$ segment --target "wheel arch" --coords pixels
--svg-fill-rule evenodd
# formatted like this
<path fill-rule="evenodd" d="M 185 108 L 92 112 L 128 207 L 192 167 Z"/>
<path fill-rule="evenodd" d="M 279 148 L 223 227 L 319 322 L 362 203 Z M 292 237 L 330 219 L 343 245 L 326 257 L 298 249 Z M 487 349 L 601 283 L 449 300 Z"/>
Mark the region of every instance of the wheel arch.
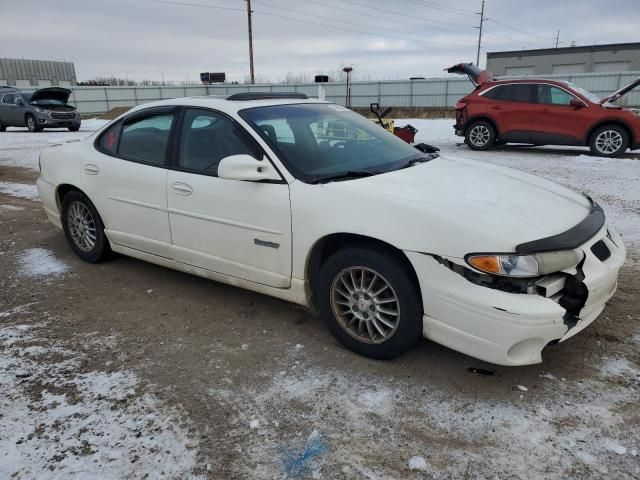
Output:
<path fill-rule="evenodd" d="M 348 246 L 361 246 L 365 248 L 379 249 L 391 253 L 397 257 L 409 274 L 418 292 L 420 292 L 420 285 L 417 274 L 412 264 L 404 252 L 400 249 L 386 242 L 373 237 L 364 235 L 344 232 L 329 234 L 319 239 L 314 243 L 309 252 L 306 259 L 305 270 L 305 289 L 309 307 L 315 311 L 318 311 L 316 303 L 317 297 L 315 290 L 319 273 L 323 264 L 331 255 L 339 250 Z"/>
<path fill-rule="evenodd" d="M 592 125 L 588 131 L 586 138 L 584 139 L 585 145 L 589 145 L 591 141 L 592 137 L 594 133 L 597 129 L 606 125 L 614 125 L 623 128 L 626 132 L 628 136 L 629 140 L 629 147 L 636 144 L 637 139 L 633 136 L 633 130 L 627 123 L 622 120 L 618 119 L 603 119 Z"/>
<path fill-rule="evenodd" d="M 477 115 L 468 119 L 465 125 L 464 131 L 466 136 L 467 130 L 473 122 L 480 121 L 486 121 L 492 125 L 496 133 L 496 139 L 501 137 L 501 132 L 496 121 L 489 116 L 485 115 Z"/>

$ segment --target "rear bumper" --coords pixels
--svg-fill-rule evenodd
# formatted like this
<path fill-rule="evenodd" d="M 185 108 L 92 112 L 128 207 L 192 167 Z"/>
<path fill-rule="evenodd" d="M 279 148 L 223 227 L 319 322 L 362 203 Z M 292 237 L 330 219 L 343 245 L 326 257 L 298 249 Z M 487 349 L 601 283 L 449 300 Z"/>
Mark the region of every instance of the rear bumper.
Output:
<path fill-rule="evenodd" d="M 625 251 L 619 237 L 609 240 L 606 236 L 607 231 L 604 227 L 597 235 L 580 247 L 585 253 L 586 259 L 583 266 L 584 282 L 590 293 L 577 322 L 565 320 L 566 310 L 557 303 L 557 298 L 548 298 L 535 294 L 521 294 L 509 293 L 475 284 L 441 264 L 429 255 L 413 252 L 405 252 L 416 270 L 420 284 L 425 314 L 423 320 L 423 335 L 427 338 L 468 355 L 496 364 L 514 366 L 541 363 L 543 350 L 551 341 L 564 341 L 584 329 L 598 317 L 616 289 L 618 272 L 625 259 Z M 606 261 L 599 261 L 590 250 L 592 245 L 605 237 L 612 254 Z"/>

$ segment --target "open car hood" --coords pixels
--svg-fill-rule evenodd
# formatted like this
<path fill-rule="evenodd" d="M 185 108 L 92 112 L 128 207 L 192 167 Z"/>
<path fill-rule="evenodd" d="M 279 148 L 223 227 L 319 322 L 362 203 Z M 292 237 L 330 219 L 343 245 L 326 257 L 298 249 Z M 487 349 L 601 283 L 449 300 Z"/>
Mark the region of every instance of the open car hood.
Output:
<path fill-rule="evenodd" d="M 599 104 L 604 104 L 608 102 L 613 102 L 617 100 L 624 95 L 635 88 L 640 84 L 640 78 L 633 81 L 627 85 L 609 95 L 601 100 Z"/>
<path fill-rule="evenodd" d="M 476 85 L 480 85 L 484 83 L 489 82 L 494 80 L 493 74 L 487 70 L 482 70 L 471 62 L 469 63 L 461 63 L 453 66 L 445 70 L 449 73 L 454 73 L 462 75 L 467 75 L 472 82 Z"/>
<path fill-rule="evenodd" d="M 36 90 L 31 96 L 30 102 L 35 102 L 45 100 L 56 100 L 62 102 L 66 104 L 71 94 L 71 90 L 59 87 L 49 87 Z"/>

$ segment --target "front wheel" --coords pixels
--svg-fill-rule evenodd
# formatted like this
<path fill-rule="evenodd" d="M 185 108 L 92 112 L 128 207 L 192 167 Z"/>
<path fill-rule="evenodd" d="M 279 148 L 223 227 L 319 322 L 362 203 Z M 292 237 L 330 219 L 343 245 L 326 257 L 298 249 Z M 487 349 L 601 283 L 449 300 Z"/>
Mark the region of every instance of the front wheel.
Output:
<path fill-rule="evenodd" d="M 465 142 L 472 150 L 486 150 L 490 148 L 495 144 L 496 138 L 496 132 L 494 127 L 488 121 L 474 121 L 467 127 L 465 137 Z"/>
<path fill-rule="evenodd" d="M 68 130 L 72 132 L 76 132 L 79 131 L 80 127 L 79 125 L 75 125 L 75 126 L 68 127 Z"/>
<path fill-rule="evenodd" d="M 0 122 L 0 132 L 5 132 L 6 130 L 6 126 L 1 123 L 3 122 Z"/>
<path fill-rule="evenodd" d="M 422 334 L 422 304 L 419 291 L 408 268 L 398 255 L 377 248 L 347 247 L 333 254 L 322 266 L 318 286 L 319 309 L 330 331 L 347 348 L 361 355 L 376 359 L 391 359 L 403 354 L 416 344 Z"/>
<path fill-rule="evenodd" d="M 590 141 L 590 149 L 594 155 L 606 157 L 616 157 L 622 155 L 629 146 L 629 137 L 625 129 L 616 125 L 605 125 L 595 130 L 591 136 Z"/>
<path fill-rule="evenodd" d="M 78 191 L 71 191 L 64 196 L 62 204 L 62 211 L 61 218 L 64 232 L 68 242 L 76 254 L 83 260 L 92 263 L 97 263 L 105 259 L 111 251 L 108 240 L 105 235 L 103 222 L 91 201 L 82 193 Z"/>
<path fill-rule="evenodd" d="M 28 114 L 25 119 L 26 121 L 26 125 L 29 131 L 32 132 L 38 132 L 42 130 L 42 127 L 38 126 L 37 122 L 34 116 L 30 114 Z"/>

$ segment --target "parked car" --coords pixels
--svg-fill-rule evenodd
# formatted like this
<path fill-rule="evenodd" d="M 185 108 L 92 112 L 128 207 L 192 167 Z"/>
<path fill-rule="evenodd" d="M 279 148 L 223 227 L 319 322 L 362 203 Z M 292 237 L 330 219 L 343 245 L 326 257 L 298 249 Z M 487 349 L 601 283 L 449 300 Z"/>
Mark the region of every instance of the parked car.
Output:
<path fill-rule="evenodd" d="M 612 103 L 640 84 L 640 79 L 601 99 L 594 94 L 570 82 L 548 79 L 511 79 L 495 80 L 489 72 L 481 70 L 476 65 L 463 63 L 449 68 L 448 72 L 468 75 L 476 86 L 474 91 L 456 103 L 456 134 L 465 137 L 465 143 L 473 150 L 486 150 L 497 144 L 522 143 L 537 145 L 558 145 L 589 146 L 594 155 L 616 158 L 628 149 L 640 149 L 640 111 L 622 107 Z"/>
<path fill-rule="evenodd" d="M 393 358 L 408 350 L 423 336 L 464 353 L 498 364 L 521 365 L 540 362 L 544 347 L 571 337 L 595 320 L 616 290 L 618 271 L 625 259 L 625 247 L 596 201 L 543 179 L 514 170 L 476 161 L 425 154 L 361 116 L 341 106 L 299 95 L 244 93 L 221 99 L 205 97 L 171 99 L 138 106 L 107 125 L 91 138 L 46 149 L 41 153 L 38 191 L 48 219 L 63 230 L 71 247 L 82 260 L 99 263 L 112 251 L 304 305 L 320 312 L 332 333 L 349 349 L 372 358 Z M 341 134 L 338 140 L 326 132 L 339 124 Z"/>
<path fill-rule="evenodd" d="M 0 132 L 5 132 L 7 127 L 27 127 L 30 132 L 37 132 L 47 128 L 67 128 L 71 131 L 78 131 L 81 124 L 81 118 L 75 107 L 67 103 L 72 91 L 58 87 L 49 87 L 40 89 L 32 93 L 25 92 L 9 87 L 0 87 Z"/>

